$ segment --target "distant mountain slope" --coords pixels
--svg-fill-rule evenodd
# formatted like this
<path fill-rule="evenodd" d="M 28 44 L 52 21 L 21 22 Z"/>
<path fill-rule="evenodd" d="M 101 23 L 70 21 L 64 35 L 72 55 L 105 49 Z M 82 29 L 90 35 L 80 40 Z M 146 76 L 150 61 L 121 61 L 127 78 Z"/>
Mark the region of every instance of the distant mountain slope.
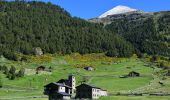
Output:
<path fill-rule="evenodd" d="M 169 49 L 170 43 L 170 12 L 168 11 L 164 11 L 166 12 L 149 13 L 139 12 L 130 12 L 122 14 L 112 15 L 102 18 L 96 18 L 89 20 L 89 21 L 97 23 L 102 23 L 105 25 L 105 29 L 106 29 L 112 32 L 122 35 L 126 40 L 131 42 L 134 46 L 135 47 L 137 52 L 147 53 L 152 54 L 168 56 L 170 56 L 170 47 Z"/>
<path fill-rule="evenodd" d="M 110 10 L 106 12 L 100 16 L 98 17 L 101 18 L 102 18 L 113 15 L 122 14 L 130 12 L 134 12 L 139 11 L 137 9 L 133 9 L 129 7 L 120 5 L 118 6 L 117 6 Z"/>
<path fill-rule="evenodd" d="M 104 29 L 102 25 L 88 22 L 79 18 L 72 18 L 68 12 L 61 8 L 57 6 L 50 3 L 36 2 L 25 2 L 21 1 L 11 2 L 0 1 L 0 55 L 2 54 L 6 57 L 12 59 L 16 56 L 12 54 L 16 53 L 33 54 L 33 47 L 41 47 L 45 53 L 58 53 L 67 54 L 73 52 L 78 52 L 83 54 L 86 53 L 91 53 L 106 52 L 110 50 L 114 50 L 120 56 L 130 56 L 133 52 L 133 48 L 131 44 L 118 35 L 115 34 Z"/>

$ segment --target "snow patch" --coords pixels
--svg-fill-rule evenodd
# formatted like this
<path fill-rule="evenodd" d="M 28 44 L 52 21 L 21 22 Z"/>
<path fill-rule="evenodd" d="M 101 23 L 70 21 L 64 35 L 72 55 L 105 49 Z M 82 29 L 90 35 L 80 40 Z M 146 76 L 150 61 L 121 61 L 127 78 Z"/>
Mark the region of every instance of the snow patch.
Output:
<path fill-rule="evenodd" d="M 126 13 L 131 12 L 137 11 L 139 10 L 135 9 L 125 6 L 124 6 L 121 5 L 117 6 L 114 8 L 106 12 L 97 18 L 102 18 L 106 17 L 110 15 L 114 15 Z"/>

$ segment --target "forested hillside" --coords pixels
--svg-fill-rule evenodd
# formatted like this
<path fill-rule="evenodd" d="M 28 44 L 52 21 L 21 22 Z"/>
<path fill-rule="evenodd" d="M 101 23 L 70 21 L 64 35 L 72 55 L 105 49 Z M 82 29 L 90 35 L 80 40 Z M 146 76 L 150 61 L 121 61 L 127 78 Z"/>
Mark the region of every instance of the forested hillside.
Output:
<path fill-rule="evenodd" d="M 71 17 L 69 13 L 60 7 L 50 3 L 36 2 L 30 2 L 16 1 L 14 2 L 0 1 L 0 53 L 6 57 L 10 59 L 16 59 L 15 54 L 18 53 L 29 54 L 33 54 L 33 48 L 38 47 L 42 48 L 44 53 L 58 53 L 67 54 L 73 52 L 78 52 L 82 54 L 89 53 L 107 52 L 109 51 L 108 55 L 114 55 L 124 57 L 131 56 L 134 50 L 132 45 L 121 37 L 113 32 L 110 32 L 103 28 L 103 24 L 97 24 L 88 22 L 79 18 Z"/>
<path fill-rule="evenodd" d="M 109 16 L 105 18 L 101 19 L 94 19 L 91 21 L 96 22 L 104 23 L 107 30 L 119 34 L 123 37 L 128 41 L 132 43 L 135 48 L 137 53 L 146 53 L 154 55 L 158 55 L 169 56 L 170 54 L 170 47 L 169 49 L 170 41 L 170 12 L 166 12 L 150 13 L 145 13 L 138 12 L 134 13 L 130 13 L 118 15 Z"/>

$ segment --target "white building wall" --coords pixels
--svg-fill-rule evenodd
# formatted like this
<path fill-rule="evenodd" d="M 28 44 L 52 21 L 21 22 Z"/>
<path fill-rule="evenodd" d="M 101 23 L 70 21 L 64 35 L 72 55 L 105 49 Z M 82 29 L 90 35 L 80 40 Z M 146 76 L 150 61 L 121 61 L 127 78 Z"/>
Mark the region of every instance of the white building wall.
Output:
<path fill-rule="evenodd" d="M 66 91 L 65 87 L 59 86 L 58 88 L 58 92 L 65 92 Z"/>
<path fill-rule="evenodd" d="M 92 88 L 92 99 L 98 99 L 100 96 L 100 89 Z"/>
<path fill-rule="evenodd" d="M 100 92 L 100 96 L 107 96 L 107 91 L 101 90 Z"/>
<path fill-rule="evenodd" d="M 70 96 L 63 96 L 63 100 L 70 100 Z"/>
<path fill-rule="evenodd" d="M 102 96 L 107 96 L 107 91 L 105 91 L 100 89 L 92 88 L 92 99 L 97 99 L 101 97 Z"/>

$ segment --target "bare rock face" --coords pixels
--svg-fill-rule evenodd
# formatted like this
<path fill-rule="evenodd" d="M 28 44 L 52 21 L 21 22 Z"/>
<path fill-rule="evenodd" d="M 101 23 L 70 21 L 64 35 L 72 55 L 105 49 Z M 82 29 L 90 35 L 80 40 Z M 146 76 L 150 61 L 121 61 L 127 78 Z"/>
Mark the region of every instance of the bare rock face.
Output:
<path fill-rule="evenodd" d="M 39 56 L 43 55 L 43 52 L 41 48 L 40 47 L 36 47 L 35 49 L 34 47 L 34 54 L 38 56 Z"/>

